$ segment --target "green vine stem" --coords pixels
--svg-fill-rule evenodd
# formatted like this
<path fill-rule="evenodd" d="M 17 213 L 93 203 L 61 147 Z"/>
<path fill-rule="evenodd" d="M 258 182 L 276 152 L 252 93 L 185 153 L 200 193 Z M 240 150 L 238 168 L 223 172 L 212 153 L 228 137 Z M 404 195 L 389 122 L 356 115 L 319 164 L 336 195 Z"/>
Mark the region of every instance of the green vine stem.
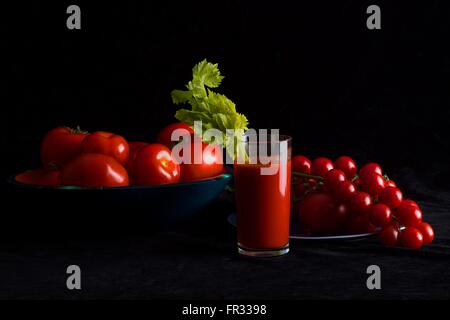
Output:
<path fill-rule="evenodd" d="M 325 180 L 324 179 L 323 177 L 319 176 L 312 175 L 304 173 L 296 172 L 297 171 L 292 171 L 292 175 L 305 178 L 315 179 L 321 181 Z"/>

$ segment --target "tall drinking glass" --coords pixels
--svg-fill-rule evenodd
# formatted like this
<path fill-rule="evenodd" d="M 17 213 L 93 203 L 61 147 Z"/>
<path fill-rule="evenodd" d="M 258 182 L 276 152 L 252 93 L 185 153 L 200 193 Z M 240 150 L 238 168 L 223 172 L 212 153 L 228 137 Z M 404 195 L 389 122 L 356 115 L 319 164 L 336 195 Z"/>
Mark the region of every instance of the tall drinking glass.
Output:
<path fill-rule="evenodd" d="M 245 140 L 246 160 L 234 164 L 235 191 L 237 210 L 237 222 L 238 252 L 243 255 L 261 257 L 279 256 L 289 252 L 290 203 L 291 169 L 291 137 L 279 135 L 275 139 L 272 135 L 262 139 L 258 136 L 258 142 L 247 136 Z"/>

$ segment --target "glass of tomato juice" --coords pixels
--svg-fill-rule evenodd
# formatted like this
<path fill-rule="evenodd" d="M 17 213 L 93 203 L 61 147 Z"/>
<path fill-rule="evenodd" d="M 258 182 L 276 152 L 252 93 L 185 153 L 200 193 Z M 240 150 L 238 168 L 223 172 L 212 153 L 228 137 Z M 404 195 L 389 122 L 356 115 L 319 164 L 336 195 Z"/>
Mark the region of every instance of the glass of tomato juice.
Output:
<path fill-rule="evenodd" d="M 289 252 L 290 207 L 291 167 L 291 148 L 292 138 L 288 136 L 277 135 L 275 139 L 271 136 L 255 141 L 246 137 L 243 142 L 247 155 L 246 160 L 234 163 L 234 177 L 237 214 L 237 226 L 238 252 L 243 255 L 258 257 L 266 257 L 283 255 Z"/>

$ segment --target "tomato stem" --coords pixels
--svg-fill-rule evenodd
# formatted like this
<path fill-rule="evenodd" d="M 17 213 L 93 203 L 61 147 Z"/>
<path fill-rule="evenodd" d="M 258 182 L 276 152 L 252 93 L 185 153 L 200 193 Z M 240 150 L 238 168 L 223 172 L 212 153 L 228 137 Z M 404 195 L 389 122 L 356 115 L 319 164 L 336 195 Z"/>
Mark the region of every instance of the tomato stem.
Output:
<path fill-rule="evenodd" d="M 304 173 L 296 172 L 297 171 L 292 171 L 292 175 L 301 177 L 306 178 L 314 179 L 322 181 L 323 179 L 323 177 L 319 176 L 312 175 Z"/>
<path fill-rule="evenodd" d="M 66 127 L 64 128 L 68 128 L 71 132 L 71 133 L 76 134 L 86 134 L 90 133 L 88 131 L 84 130 L 81 129 L 80 126 L 75 127 L 77 128 Z"/>

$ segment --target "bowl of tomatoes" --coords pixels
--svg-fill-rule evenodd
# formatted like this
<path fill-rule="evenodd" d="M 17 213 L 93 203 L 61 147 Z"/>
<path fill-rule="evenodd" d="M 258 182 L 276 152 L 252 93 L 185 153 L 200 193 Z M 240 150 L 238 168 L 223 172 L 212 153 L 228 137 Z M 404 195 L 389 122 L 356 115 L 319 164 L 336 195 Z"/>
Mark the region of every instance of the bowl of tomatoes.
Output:
<path fill-rule="evenodd" d="M 193 138 L 188 148 L 192 149 L 192 156 L 200 152 L 200 158 L 206 160 L 190 164 L 177 162 L 172 153 L 173 142 L 170 138 L 173 131 L 177 129 L 185 130 L 186 135 L 193 137 L 193 130 L 185 123 L 175 123 L 164 128 L 158 135 L 156 144 L 143 141 L 128 141 L 120 135 L 102 131 L 91 133 L 64 127 L 53 129 L 46 134 L 41 143 L 40 154 L 42 164 L 40 168 L 23 172 L 9 178 L 11 193 L 9 197 L 14 201 L 17 209 L 15 217 L 33 224 L 55 226 L 58 222 L 83 229 L 92 226 L 109 228 L 113 225 L 126 226 L 130 228 L 169 225 L 187 220 L 213 201 L 225 188 L 232 177 L 217 154 L 203 142 Z"/>

